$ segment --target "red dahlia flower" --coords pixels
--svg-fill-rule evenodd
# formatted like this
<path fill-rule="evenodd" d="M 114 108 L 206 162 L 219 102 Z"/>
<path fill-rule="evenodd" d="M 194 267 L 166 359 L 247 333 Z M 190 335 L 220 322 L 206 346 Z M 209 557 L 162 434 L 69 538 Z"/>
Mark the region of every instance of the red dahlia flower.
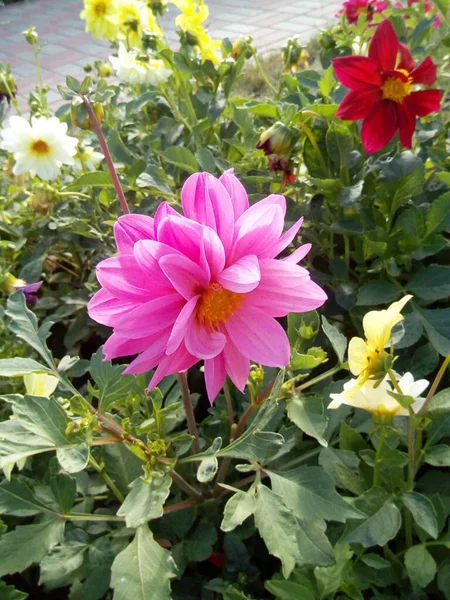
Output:
<path fill-rule="evenodd" d="M 388 2 L 379 0 L 348 0 L 343 3 L 343 8 L 339 14 L 345 13 L 345 15 L 349 24 L 356 24 L 360 15 L 365 14 L 368 21 L 371 21 L 374 13 L 380 13 L 388 7 Z"/>
<path fill-rule="evenodd" d="M 346 120 L 356 120 L 363 119 L 362 132 L 362 142 L 367 153 L 377 152 L 387 145 L 399 130 L 400 143 L 407 148 L 411 148 L 417 117 L 424 117 L 440 109 L 441 92 L 436 89 L 413 91 L 416 84 L 432 85 L 436 80 L 436 64 L 428 57 L 416 67 L 410 51 L 405 45 L 400 43 L 391 22 L 386 19 L 378 26 L 370 44 L 368 57 L 360 56 L 352 56 L 337 58 L 332 61 L 336 75 L 340 82 L 351 90 L 345 97 L 335 115 Z"/>

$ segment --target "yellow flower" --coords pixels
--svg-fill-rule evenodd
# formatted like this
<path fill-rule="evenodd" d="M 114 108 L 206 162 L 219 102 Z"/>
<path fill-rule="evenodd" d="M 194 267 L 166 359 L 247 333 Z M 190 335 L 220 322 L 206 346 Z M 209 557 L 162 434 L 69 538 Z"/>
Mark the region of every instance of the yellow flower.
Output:
<path fill-rule="evenodd" d="M 379 311 L 371 311 L 366 314 L 363 320 L 363 327 L 366 340 L 358 337 L 355 337 L 350 340 L 348 352 L 349 365 L 351 373 L 357 376 L 356 385 L 361 386 L 373 375 L 377 374 L 382 369 L 386 353 L 384 348 L 390 339 L 392 330 L 394 326 L 404 319 L 400 312 L 406 304 L 412 297 L 410 294 L 398 301 L 393 303 L 388 309 Z"/>
<path fill-rule="evenodd" d="M 119 29 L 118 39 L 126 40 L 129 48 L 138 47 L 139 49 L 142 45 L 141 39 L 144 30 L 150 31 L 159 35 L 161 31 L 157 23 L 156 18 L 151 10 L 147 5 L 139 0 L 119 0 L 117 7 L 117 14 Z"/>
<path fill-rule="evenodd" d="M 197 36 L 197 43 L 200 53 L 202 57 L 203 61 L 209 60 L 216 64 L 220 63 L 220 59 L 217 55 L 218 50 L 223 46 L 221 41 L 212 39 L 206 32 L 201 33 L 203 34 Z"/>
<path fill-rule="evenodd" d="M 111 40 L 115 40 L 118 32 L 117 9 L 117 4 L 116 0 L 84 0 L 84 5 L 85 9 L 81 12 L 80 17 L 86 21 L 86 31 L 91 33 L 97 38 Z"/>
<path fill-rule="evenodd" d="M 58 378 L 47 373 L 30 373 L 23 376 L 27 394 L 48 398 L 49 398 L 56 388 L 58 384 Z"/>
<path fill-rule="evenodd" d="M 217 55 L 217 51 L 222 47 L 221 41 L 213 40 L 207 33 L 202 24 L 209 16 L 209 11 L 208 6 L 195 0 L 177 0 L 173 2 L 183 13 L 176 18 L 175 23 L 180 29 L 194 38 L 197 45 L 203 61 L 208 60 L 219 64 L 220 60 Z"/>

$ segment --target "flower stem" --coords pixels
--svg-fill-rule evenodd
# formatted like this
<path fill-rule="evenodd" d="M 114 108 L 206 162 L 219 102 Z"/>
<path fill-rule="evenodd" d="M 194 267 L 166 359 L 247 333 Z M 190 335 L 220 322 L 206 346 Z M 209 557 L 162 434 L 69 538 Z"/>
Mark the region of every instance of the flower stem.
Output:
<path fill-rule="evenodd" d="M 6 90 L 11 101 L 18 115 L 21 116 L 22 114 L 18 104 L 18 102 L 9 85 L 5 77 L 1 74 L 0 73 L 0 77 L 3 85 Z"/>
<path fill-rule="evenodd" d="M 176 471 L 172 470 L 169 474 L 173 481 L 180 487 L 196 502 L 201 502 L 203 499 L 202 495 L 192 486 L 180 475 Z"/>
<path fill-rule="evenodd" d="M 428 406 L 434 396 L 437 389 L 450 363 L 450 353 L 445 359 L 440 368 L 435 378 L 424 403 L 420 410 L 417 412 L 418 416 L 422 416 L 425 413 Z"/>
<path fill-rule="evenodd" d="M 342 370 L 342 366 L 339 364 L 331 369 L 300 385 L 296 387 L 296 391 L 301 391 L 308 388 L 325 379 Z"/>
<path fill-rule="evenodd" d="M 278 91 L 270 81 L 266 73 L 265 72 L 263 67 L 256 52 L 255 52 L 254 56 L 255 62 L 256 65 L 261 76 L 261 77 L 268 87 L 271 89 L 275 96 L 279 95 L 278 94 Z"/>
<path fill-rule="evenodd" d="M 381 482 L 381 476 L 380 465 L 381 453 L 383 446 L 385 434 L 385 428 L 381 425 L 380 431 L 380 435 L 377 446 L 374 463 L 373 486 L 379 486 Z"/>
<path fill-rule="evenodd" d="M 95 459 L 91 455 L 89 458 L 89 463 L 102 477 L 107 485 L 119 501 L 121 503 L 123 503 L 125 498 L 118 489 L 108 474 L 101 465 L 99 465 Z"/>
<path fill-rule="evenodd" d="M 234 414 L 232 400 L 231 392 L 228 377 L 224 384 L 224 393 L 226 401 L 227 411 L 230 428 L 230 432 L 232 432 L 234 424 L 235 424 L 234 419 Z"/>
<path fill-rule="evenodd" d="M 112 179 L 124 214 L 129 214 L 130 212 L 122 187 L 115 168 L 113 162 L 110 152 L 102 131 L 98 120 L 87 96 L 81 95 L 82 98 L 89 116 L 99 140 Z"/>
<path fill-rule="evenodd" d="M 177 375 L 185 410 L 189 433 L 193 436 L 192 449 L 195 455 L 200 452 L 199 435 L 195 419 L 191 398 L 189 390 L 186 372 L 178 373 Z"/>
<path fill-rule="evenodd" d="M 43 106 L 47 106 L 46 97 L 43 89 L 44 87 L 44 82 L 43 80 L 39 57 L 39 50 L 36 43 L 32 44 L 35 60 L 36 66 L 39 82 L 39 90 L 41 101 Z"/>

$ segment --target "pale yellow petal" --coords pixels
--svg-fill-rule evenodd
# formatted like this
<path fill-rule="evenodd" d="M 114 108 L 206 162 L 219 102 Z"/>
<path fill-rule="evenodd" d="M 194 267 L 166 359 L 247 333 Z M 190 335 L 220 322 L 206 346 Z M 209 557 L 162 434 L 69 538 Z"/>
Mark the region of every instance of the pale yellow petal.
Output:
<path fill-rule="evenodd" d="M 349 368 L 353 375 L 359 375 L 362 371 L 368 367 L 368 357 L 369 351 L 368 347 L 366 343 L 363 339 L 357 337 L 353 337 L 350 341 L 348 349 L 348 356 Z"/>
<path fill-rule="evenodd" d="M 401 311 L 406 304 L 413 296 L 408 295 L 396 302 L 395 302 L 387 309 L 379 311 L 371 311 L 365 315 L 363 322 L 363 326 L 366 338 L 370 347 L 382 349 L 386 345 L 390 338 L 393 327 L 398 323 L 403 320 L 403 316 L 401 315 Z"/>

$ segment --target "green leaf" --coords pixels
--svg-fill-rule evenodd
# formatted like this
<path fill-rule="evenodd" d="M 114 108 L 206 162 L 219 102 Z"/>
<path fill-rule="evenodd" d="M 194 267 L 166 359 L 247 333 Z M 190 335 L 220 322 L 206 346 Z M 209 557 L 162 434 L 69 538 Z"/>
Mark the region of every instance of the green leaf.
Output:
<path fill-rule="evenodd" d="M 445 18 L 448 16 L 450 1 L 448 0 L 435 0 L 435 3 L 444 17 Z"/>
<path fill-rule="evenodd" d="M 144 462 L 128 449 L 125 444 L 116 444 L 103 447 L 103 457 L 107 471 L 110 476 L 118 488 L 124 496 L 129 492 L 129 485 L 135 480 L 142 475 L 142 469 Z"/>
<path fill-rule="evenodd" d="M 104 356 L 102 346 L 96 353 L 92 355 L 91 361 L 90 372 L 98 388 L 99 394 L 99 410 L 103 412 L 108 410 L 117 402 L 125 400 L 132 390 L 135 384 L 135 378 L 131 375 L 122 375 L 125 369 L 125 365 L 114 365 L 109 361 L 103 362 Z"/>
<path fill-rule="evenodd" d="M 339 444 L 340 450 L 356 452 L 368 449 L 368 446 L 362 435 L 348 425 L 346 421 L 342 421 L 339 434 Z"/>
<path fill-rule="evenodd" d="M 28 594 L 24 592 L 18 590 L 13 586 L 8 584 L 0 579 L 0 598 L 3 600 L 25 600 L 28 598 Z"/>
<path fill-rule="evenodd" d="M 202 483 L 207 483 L 213 480 L 215 476 L 218 469 L 218 461 L 216 457 L 209 457 L 201 461 L 197 470 L 197 480 Z"/>
<path fill-rule="evenodd" d="M 425 462 L 433 466 L 440 467 L 450 467 L 450 446 L 443 444 L 438 444 L 428 449 L 425 454 Z"/>
<path fill-rule="evenodd" d="M 378 569 L 376 570 L 387 568 L 391 566 L 391 563 L 380 556 L 376 554 L 368 553 L 363 555 L 361 559 L 364 564 L 373 569 Z"/>
<path fill-rule="evenodd" d="M 44 557 L 40 565 L 40 575 L 39 584 L 44 586 L 49 590 L 67 585 L 67 577 L 81 567 L 83 563 L 85 551 L 89 548 L 89 544 L 74 540 L 70 540 L 61 545 L 54 547 L 49 554 Z"/>
<path fill-rule="evenodd" d="M 325 448 L 321 450 L 319 457 L 319 462 L 324 468 L 333 478 L 338 486 L 350 491 L 356 495 L 362 494 L 366 487 L 359 473 L 359 467 L 360 461 L 356 453 L 344 450 L 337 450 L 333 448 Z"/>
<path fill-rule="evenodd" d="M 66 447 L 57 448 L 56 454 L 59 462 L 62 468 L 69 473 L 76 473 L 82 471 L 87 465 L 89 458 L 89 448 L 88 444 L 83 442 L 84 443 L 76 443 Z"/>
<path fill-rule="evenodd" d="M 445 298 L 450 297 L 450 267 L 435 265 L 427 265 L 426 267 L 422 267 L 409 281 L 406 286 L 406 290 L 421 299 L 430 303 Z"/>
<path fill-rule="evenodd" d="M 414 589 L 424 589 L 434 578 L 437 571 L 437 566 L 435 561 L 424 545 L 418 545 L 408 549 L 405 555 L 405 564 L 408 575 Z"/>
<path fill-rule="evenodd" d="M 389 497 L 385 491 L 380 488 L 375 487 L 366 492 L 355 501 L 354 506 L 369 516 L 363 521 L 351 522 L 350 520 L 347 524 L 342 541 L 350 543 L 358 543 L 366 548 L 376 545 L 383 546 L 390 540 L 396 536 L 401 525 L 401 515 L 399 510 L 394 504 L 389 501 Z"/>
<path fill-rule="evenodd" d="M 356 304 L 359 306 L 373 306 L 383 304 L 388 304 L 396 300 L 402 293 L 401 289 L 388 281 L 374 280 L 366 283 L 361 287 L 359 289 Z"/>
<path fill-rule="evenodd" d="M 6 315 L 12 319 L 8 327 L 15 335 L 37 351 L 44 360 L 51 370 L 56 371 L 56 366 L 46 343 L 51 323 L 48 323 L 39 329 L 36 316 L 27 308 L 25 296 L 20 290 L 10 296 L 7 301 L 7 306 Z"/>
<path fill-rule="evenodd" d="M 416 492 L 405 492 L 402 497 L 403 504 L 406 506 L 411 513 L 416 524 L 429 534 L 433 539 L 437 539 L 438 535 L 438 527 L 436 511 L 431 501 L 425 496 Z"/>
<path fill-rule="evenodd" d="M 48 373 L 53 371 L 33 359 L 16 357 L 9 359 L 0 359 L 0 377 L 15 377 L 22 376 L 29 373 Z"/>
<path fill-rule="evenodd" d="M 107 187 L 114 187 L 114 185 L 109 172 L 103 171 L 95 171 L 93 172 L 85 173 L 68 185 L 64 187 L 62 191 L 67 192 L 76 191 L 88 187 L 94 187 L 96 186 L 104 188 Z"/>
<path fill-rule="evenodd" d="M 450 354 L 450 308 L 446 308 L 442 309 L 419 309 L 418 311 L 421 317 L 425 329 L 431 343 L 436 350 L 443 356 Z"/>
<path fill-rule="evenodd" d="M 76 479 L 67 473 L 61 472 L 56 475 L 51 481 L 51 488 L 57 502 L 60 507 L 63 514 L 68 514 L 72 508 L 74 504 L 76 496 Z"/>
<path fill-rule="evenodd" d="M 161 547 L 154 539 L 152 534 L 147 525 L 143 525 L 137 528 L 134 540 L 121 552 L 116 557 L 112 566 L 111 586 L 114 590 L 114 600 L 171 600 L 170 587 L 170 579 L 176 576 L 176 566 L 169 552 Z"/>
<path fill-rule="evenodd" d="M 134 481 L 130 484 L 130 492 L 116 514 L 123 517 L 124 515 L 127 527 L 136 528 L 153 519 L 160 518 L 163 514 L 163 506 L 169 494 L 172 481 L 169 475 L 160 476 L 156 475 L 149 481 L 139 478 Z"/>
<path fill-rule="evenodd" d="M 337 121 L 333 121 L 326 134 L 326 148 L 331 160 L 342 167 L 348 167 L 350 159 L 350 155 L 354 147 L 353 137 L 346 125 Z"/>
<path fill-rule="evenodd" d="M 195 156 L 202 170 L 212 174 L 216 171 L 216 165 L 213 153 L 208 148 L 204 147 L 200 147 L 196 152 Z"/>
<path fill-rule="evenodd" d="M 450 192 L 445 193 L 434 200 L 427 212 L 426 217 L 426 233 L 429 234 L 436 231 L 438 233 L 447 229 L 450 225 Z"/>
<path fill-rule="evenodd" d="M 439 590 L 442 591 L 446 599 L 446 600 L 450 600 L 450 559 L 446 559 L 439 567 L 437 581 Z"/>
<path fill-rule="evenodd" d="M 296 562 L 301 560 L 297 538 L 297 533 L 298 527 L 296 518 L 292 513 L 283 503 L 281 498 L 267 487 L 263 485 L 259 485 L 257 489 L 256 499 L 255 522 L 260 534 L 264 541 L 269 552 L 280 559 L 282 564 L 283 577 L 288 578 L 295 566 Z"/>
<path fill-rule="evenodd" d="M 198 171 L 198 164 L 196 159 L 193 153 L 188 149 L 184 147 L 178 146 L 172 146 L 160 154 L 168 162 L 173 164 L 178 167 L 190 173 L 194 173 Z"/>
<path fill-rule="evenodd" d="M 344 522 L 349 518 L 361 518 L 366 516 L 344 501 L 336 491 L 332 477 L 320 467 L 312 467 L 304 466 L 288 471 L 278 472 L 266 471 L 270 478 L 273 491 L 283 498 L 285 504 L 299 519 L 323 519 Z"/>
<path fill-rule="evenodd" d="M 23 571 L 34 563 L 39 563 L 52 547 L 61 542 L 63 538 L 65 524 L 63 520 L 59 519 L 53 519 L 36 524 L 22 526 L 18 526 L 12 531 L 1 536 L 0 539 L 0 577 L 5 575 Z"/>
<path fill-rule="evenodd" d="M 324 315 L 322 315 L 322 328 L 325 334 L 329 340 L 337 356 L 340 363 L 343 363 L 344 361 L 345 352 L 347 347 L 347 340 L 345 336 L 334 326 L 330 324 Z"/>
<path fill-rule="evenodd" d="M 291 354 L 290 368 L 293 370 L 313 369 L 324 362 L 327 358 L 327 354 L 322 348 L 318 347 L 313 347 L 308 349 L 306 354 L 299 353 L 294 349 Z"/>
<path fill-rule="evenodd" d="M 325 413 L 322 400 L 318 397 L 311 397 L 295 395 L 287 404 L 287 414 L 290 420 L 308 435 L 315 438 L 321 445 L 326 447 L 328 443 L 323 434 L 324 434 L 328 423 L 328 418 Z"/>
<path fill-rule="evenodd" d="M 336 564 L 328 567 L 316 567 L 314 570 L 314 575 L 317 581 L 317 587 L 318 587 L 321 600 L 329 597 L 339 590 L 344 582 L 349 570 L 349 568 L 353 554 L 348 545 L 336 544 Z"/>
<path fill-rule="evenodd" d="M 218 456 L 226 456 L 236 458 L 240 458 L 262 462 L 269 459 L 280 450 L 284 442 L 284 439 L 281 434 L 268 431 L 255 431 L 242 439 L 242 435 L 233 443 L 219 451 Z"/>
<path fill-rule="evenodd" d="M 446 412 L 450 411 L 450 388 L 446 388 L 434 395 L 427 408 L 427 413 L 437 413 Z"/>
<path fill-rule="evenodd" d="M 51 513 L 55 512 L 44 506 L 35 496 L 31 489 L 21 482 L 15 481 L 3 481 L 0 485 L 0 514 L 5 514 L 23 517 L 33 516 L 41 512 L 47 512 Z"/>
<path fill-rule="evenodd" d="M 299 547 L 300 556 L 299 565 L 322 566 L 328 566 L 334 564 L 335 560 L 333 549 L 326 535 L 326 525 L 325 521 L 316 519 L 314 520 L 301 520 L 297 519 L 297 539 Z"/>
<path fill-rule="evenodd" d="M 228 500 L 225 506 L 221 526 L 222 531 L 227 532 L 234 530 L 238 526 L 242 524 L 245 520 L 255 512 L 256 506 L 255 489 L 247 491 L 249 492 L 238 491 Z"/>
<path fill-rule="evenodd" d="M 266 581 L 264 585 L 269 592 L 276 596 L 277 600 L 292 600 L 296 599 L 300 600 L 315 600 L 315 596 L 312 590 L 305 587 L 304 585 L 290 581 L 276 580 L 269 581 Z"/>
<path fill-rule="evenodd" d="M 132 165 L 136 159 L 128 149 L 121 137 L 119 133 L 115 130 L 111 128 L 109 132 L 108 139 L 108 146 L 113 157 L 114 161 L 116 161 L 130 165 Z"/>

